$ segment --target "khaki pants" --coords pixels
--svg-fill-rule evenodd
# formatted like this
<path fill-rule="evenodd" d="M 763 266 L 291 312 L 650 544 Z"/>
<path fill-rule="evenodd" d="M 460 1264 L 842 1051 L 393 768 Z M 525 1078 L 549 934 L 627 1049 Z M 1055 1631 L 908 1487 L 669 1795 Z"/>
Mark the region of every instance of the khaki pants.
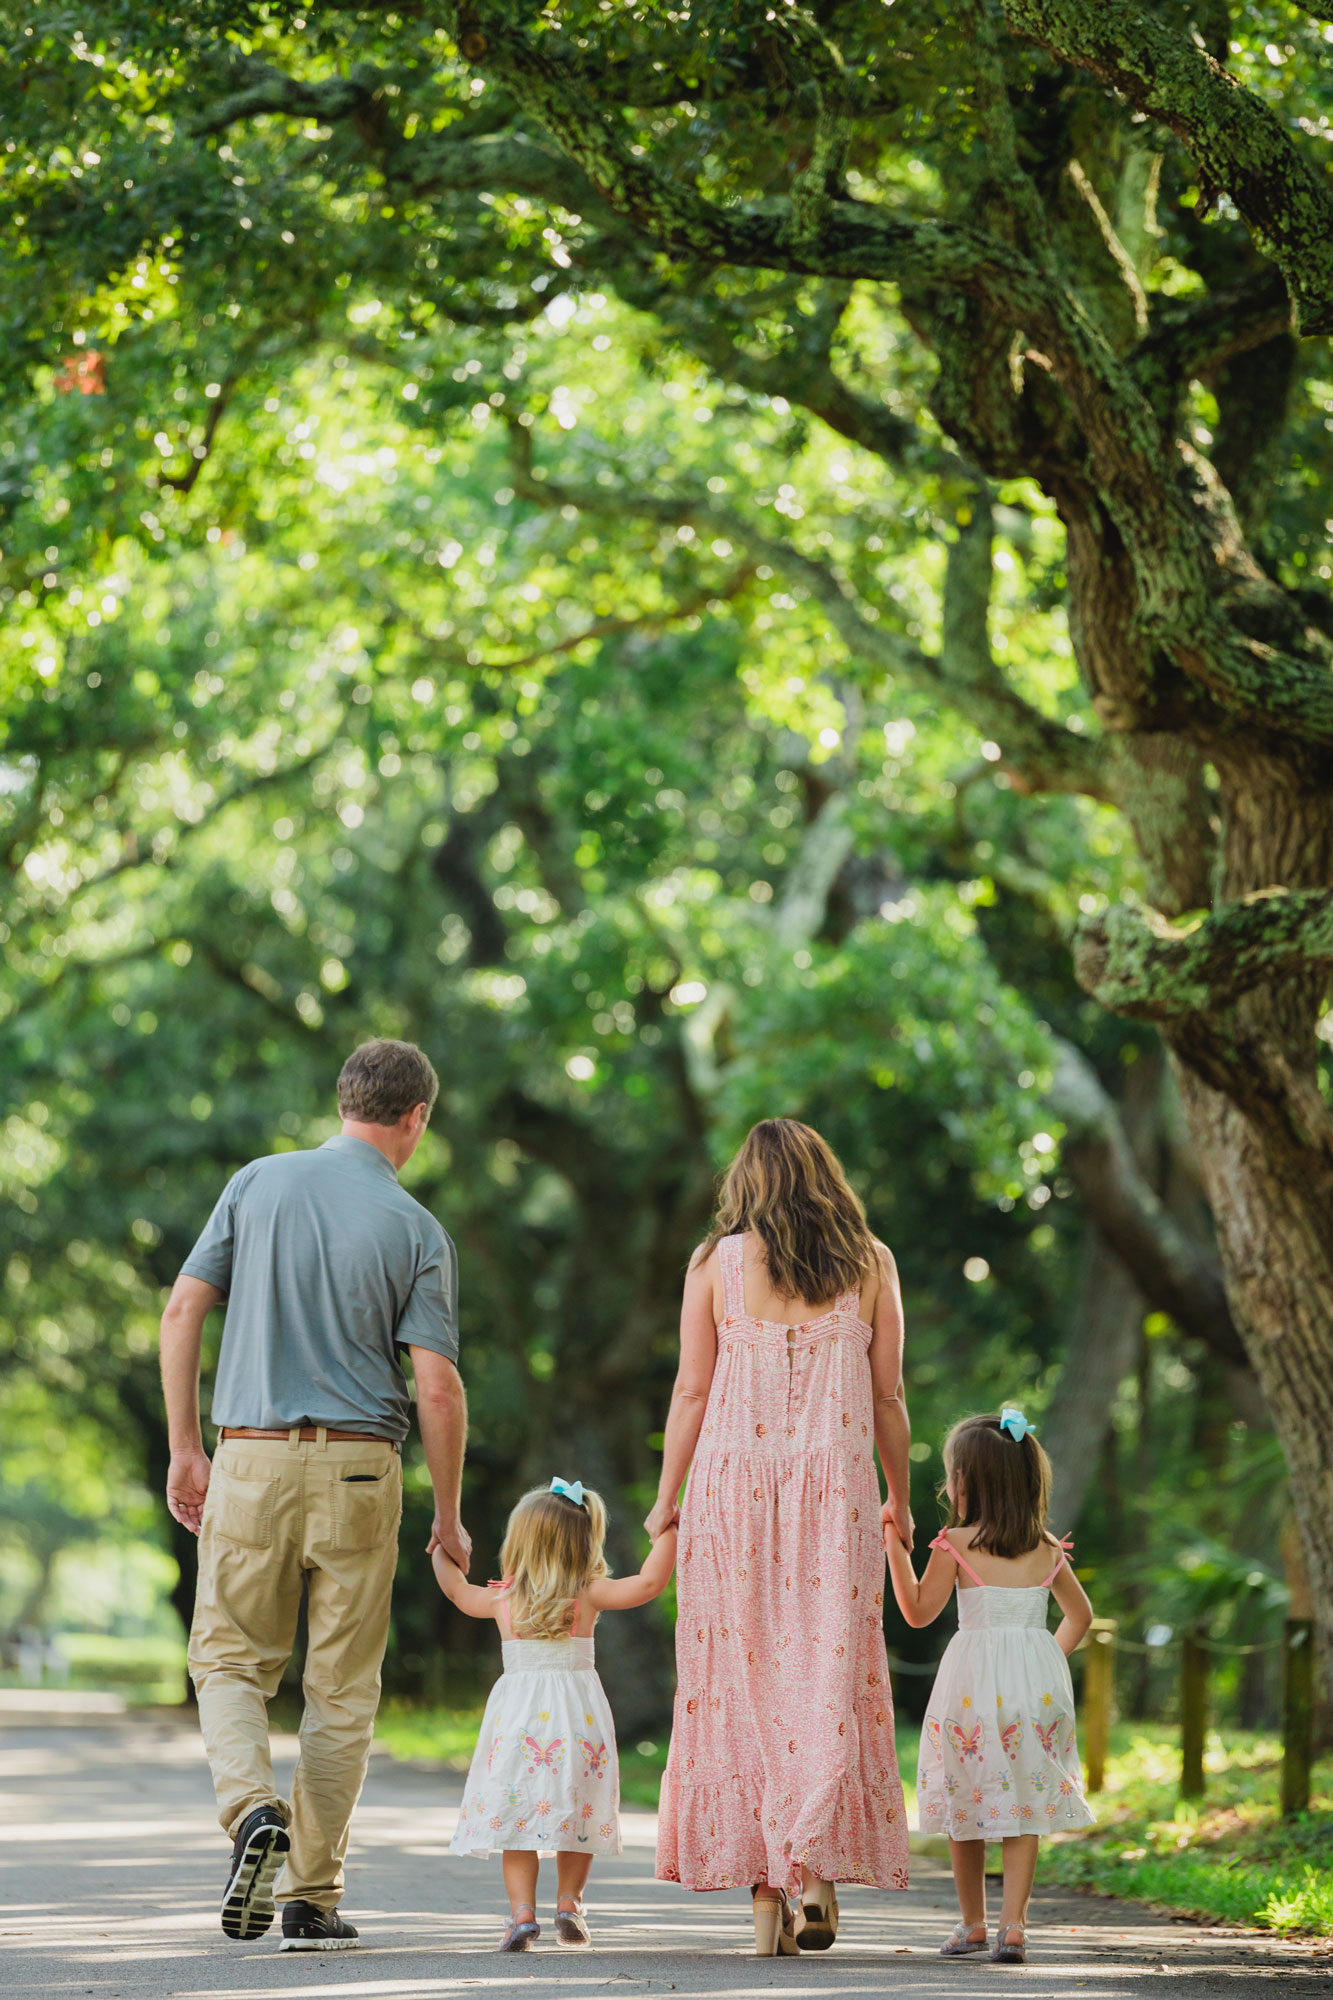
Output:
<path fill-rule="evenodd" d="M 379 1441 L 300 1440 L 295 1433 L 285 1439 L 237 1439 L 220 1442 L 215 1455 L 199 1542 L 199 1574 L 188 1659 L 222 1824 L 230 1837 L 256 1806 L 276 1804 L 288 1819 L 292 1843 L 278 1894 L 331 1910 L 341 1898 L 350 1819 L 364 1779 L 380 1689 L 380 1670 L 387 1637 L 402 1495 L 401 1463 L 395 1446 Z M 308 1592 L 308 1647 L 303 1679 L 305 1705 L 290 1806 L 275 1794 L 266 1709 L 293 1651 L 303 1584 Z"/>

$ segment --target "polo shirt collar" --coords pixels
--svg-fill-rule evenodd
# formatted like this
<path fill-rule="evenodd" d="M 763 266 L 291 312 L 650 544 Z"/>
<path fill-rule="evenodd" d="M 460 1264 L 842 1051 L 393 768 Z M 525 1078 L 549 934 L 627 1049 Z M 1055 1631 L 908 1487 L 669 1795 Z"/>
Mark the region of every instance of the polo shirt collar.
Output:
<path fill-rule="evenodd" d="M 339 1133 L 324 1142 L 319 1150 L 332 1150 L 346 1157 L 349 1161 L 368 1166 L 397 1182 L 397 1173 L 391 1162 L 373 1145 L 352 1135 Z"/>

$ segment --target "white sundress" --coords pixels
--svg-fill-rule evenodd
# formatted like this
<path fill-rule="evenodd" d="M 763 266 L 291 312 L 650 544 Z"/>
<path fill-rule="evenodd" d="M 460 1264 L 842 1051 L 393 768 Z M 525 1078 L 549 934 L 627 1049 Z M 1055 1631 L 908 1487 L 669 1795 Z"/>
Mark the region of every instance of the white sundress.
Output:
<path fill-rule="evenodd" d="M 593 1637 L 569 1637 L 561 1640 L 505 1639 L 502 1644 L 503 1670 L 488 1699 L 450 1851 L 454 1855 L 485 1856 L 500 1849 L 616 1855 L 621 1851 L 618 1765 L 613 1720 L 595 1665 Z"/>
<path fill-rule="evenodd" d="M 921 1737 L 917 1785 L 918 1829 L 960 1840 L 993 1839 L 1086 1826 L 1096 1822 L 1084 1796 L 1077 1746 L 1074 1700 L 1068 1661 L 1047 1626 L 1049 1587 L 1066 1559 L 1064 1552 L 1043 1584 L 1024 1587 L 986 1585 L 943 1533 L 930 1544 L 951 1553 L 977 1587 L 956 1592 L 960 1628 L 944 1653 L 931 1693 Z"/>

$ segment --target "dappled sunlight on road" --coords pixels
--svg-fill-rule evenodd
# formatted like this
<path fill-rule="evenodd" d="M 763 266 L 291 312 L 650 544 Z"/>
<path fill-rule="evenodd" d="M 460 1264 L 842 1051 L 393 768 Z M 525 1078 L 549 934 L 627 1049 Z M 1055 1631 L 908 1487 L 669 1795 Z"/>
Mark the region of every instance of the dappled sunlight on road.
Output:
<path fill-rule="evenodd" d="M 0 1731 L 0 1990 L 30 2000 L 398 2000 L 449 2000 L 449 1995 L 526 1992 L 539 2000 L 633 1991 L 756 2000 L 796 1987 L 804 2000 L 929 1995 L 931 2000 L 988 2000 L 1002 1978 L 1053 1999 L 1126 2000 L 1165 1978 L 1187 1987 L 1193 2000 L 1269 1989 L 1276 1980 L 1333 1994 L 1333 1968 L 1300 1945 L 1165 1921 L 1136 1908 L 1058 1892 L 1036 1898 L 1027 1968 L 1004 1972 L 982 1960 L 942 1961 L 937 1950 L 954 1916 L 948 1870 L 937 1861 L 914 1856 L 912 1889 L 904 1896 L 847 1888 L 837 1947 L 830 1954 L 760 1962 L 751 1955 L 748 1896 L 692 1897 L 652 1879 L 654 1817 L 636 1810 L 625 1814 L 625 1852 L 597 1865 L 588 1899 L 593 1951 L 563 1951 L 549 1932 L 554 1879 L 548 1867 L 541 1893 L 549 1930 L 531 1953 L 501 1960 L 494 1953 L 506 1913 L 497 1864 L 447 1857 L 462 1782 L 453 1774 L 376 1755 L 355 1823 L 345 1910 L 362 1934 L 363 1949 L 339 1955 L 280 1955 L 278 1929 L 246 1945 L 221 1936 L 216 1909 L 227 1857 L 197 1736 L 188 1716 L 79 1727 L 30 1725 Z M 279 1785 L 288 1783 L 295 1739 L 275 1739 Z"/>

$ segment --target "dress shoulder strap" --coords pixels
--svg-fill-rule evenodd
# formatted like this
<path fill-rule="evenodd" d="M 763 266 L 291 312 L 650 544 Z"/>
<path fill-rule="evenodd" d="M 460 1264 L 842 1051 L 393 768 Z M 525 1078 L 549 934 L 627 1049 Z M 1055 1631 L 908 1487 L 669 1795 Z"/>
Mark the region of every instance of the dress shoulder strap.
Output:
<path fill-rule="evenodd" d="M 1057 1539 L 1057 1546 L 1060 1552 L 1058 1559 L 1050 1573 L 1043 1581 L 1042 1587 L 1048 1588 L 1054 1581 L 1068 1560 L 1068 1556 L 1072 1549 L 1072 1534 L 1068 1534 Z"/>
<path fill-rule="evenodd" d="M 731 1319 L 745 1316 L 743 1268 L 744 1240 L 741 1234 L 731 1234 L 720 1239 L 718 1250 L 723 1282 L 723 1299 L 725 1315 Z"/>
<path fill-rule="evenodd" d="M 938 1549 L 951 1556 L 976 1585 L 986 1587 L 982 1580 L 968 1562 L 966 1558 L 949 1540 L 946 1532 L 942 1529 L 929 1545 L 933 1549 Z"/>

